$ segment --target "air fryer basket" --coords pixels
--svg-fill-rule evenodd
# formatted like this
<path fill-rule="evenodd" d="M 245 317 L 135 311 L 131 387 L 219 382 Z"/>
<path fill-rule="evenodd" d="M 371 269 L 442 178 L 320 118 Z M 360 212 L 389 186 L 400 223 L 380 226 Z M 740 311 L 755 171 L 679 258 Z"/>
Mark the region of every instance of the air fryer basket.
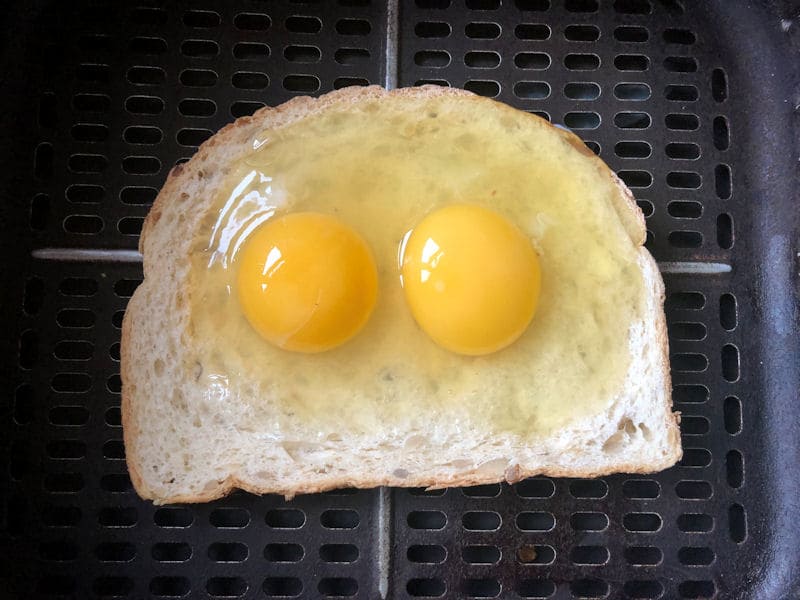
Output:
<path fill-rule="evenodd" d="M 2 265 L 2 507 L 3 596 L 25 598 L 268 597 L 737 598 L 800 598 L 800 423 L 798 138 L 798 6 L 794 3 L 656 0 L 441 0 L 286 2 L 231 1 L 39 2 L 6 5 L 3 24 L 3 90 L 0 113 Z M 513 484 L 429 492 L 411 489 L 345 490 L 293 499 L 240 493 L 206 505 L 157 507 L 136 497 L 126 471 L 120 423 L 119 335 L 126 303 L 143 276 L 136 247 L 142 221 L 167 172 L 221 126 L 261 106 L 350 85 L 410 86 L 426 82 L 465 87 L 570 127 L 628 183 L 647 218 L 648 244 L 665 274 L 675 408 L 681 411 L 684 457 L 679 465 L 656 475 L 579 480 L 536 478 Z"/>

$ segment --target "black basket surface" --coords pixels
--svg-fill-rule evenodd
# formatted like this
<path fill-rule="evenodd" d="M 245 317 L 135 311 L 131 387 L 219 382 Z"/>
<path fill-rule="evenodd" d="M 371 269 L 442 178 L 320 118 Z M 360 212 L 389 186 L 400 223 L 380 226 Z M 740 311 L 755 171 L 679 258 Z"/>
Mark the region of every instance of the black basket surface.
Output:
<path fill-rule="evenodd" d="M 77 1 L 8 4 L 2 23 L 3 92 L 0 98 L 2 306 L 0 448 L 2 452 L 2 596 L 25 598 L 271 597 L 686 598 L 800 598 L 800 374 L 798 154 L 798 9 L 796 3 L 654 0 L 359 0 L 304 2 L 233 1 L 113 2 Z M 649 247 L 665 274 L 675 408 L 681 411 L 684 459 L 662 474 L 582 480 L 535 478 L 520 483 L 431 492 L 411 489 L 346 490 L 285 500 L 240 493 L 206 505 L 157 507 L 136 497 L 126 471 L 119 408 L 119 337 L 126 302 L 142 278 L 136 247 L 143 219 L 168 171 L 223 125 L 257 108 L 350 85 L 410 86 L 426 82 L 467 88 L 565 125 L 583 138 L 632 188 L 646 217 Z"/>

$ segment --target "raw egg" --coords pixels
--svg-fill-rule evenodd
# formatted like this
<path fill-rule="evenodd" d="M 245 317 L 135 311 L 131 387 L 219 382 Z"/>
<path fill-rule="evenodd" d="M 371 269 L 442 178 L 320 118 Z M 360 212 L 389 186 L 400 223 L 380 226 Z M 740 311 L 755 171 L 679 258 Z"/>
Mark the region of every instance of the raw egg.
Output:
<path fill-rule="evenodd" d="M 620 387 L 630 360 L 627 346 L 620 343 L 645 307 L 637 241 L 631 239 L 613 205 L 620 192 L 593 154 L 575 138 L 536 117 L 486 99 L 459 96 L 375 95 L 367 91 L 359 103 L 336 103 L 285 122 L 277 110 L 271 127 L 252 132 L 206 192 L 213 195 L 194 231 L 188 289 L 193 373 L 216 414 L 231 410 L 236 427 L 273 439 L 293 440 L 315 426 L 321 445 L 352 435 L 364 440 L 363 452 L 380 447 L 388 429 L 397 440 L 416 427 L 429 432 L 433 420 L 441 445 L 463 429 L 486 426 L 531 437 L 607 407 L 609 391 Z M 287 453 L 307 452 L 288 445 Z"/>

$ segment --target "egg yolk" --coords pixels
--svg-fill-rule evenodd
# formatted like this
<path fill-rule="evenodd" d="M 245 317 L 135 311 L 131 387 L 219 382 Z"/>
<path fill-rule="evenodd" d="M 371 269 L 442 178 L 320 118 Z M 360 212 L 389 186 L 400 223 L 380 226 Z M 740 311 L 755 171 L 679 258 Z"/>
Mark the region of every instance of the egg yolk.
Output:
<path fill-rule="evenodd" d="M 325 351 L 341 345 L 357 334 L 367 322 L 376 302 L 377 292 L 377 271 L 369 246 L 355 231 L 333 216 L 310 212 L 301 212 L 272 218 L 253 232 L 245 242 L 237 257 L 238 269 L 238 296 L 244 315 L 259 334 L 274 345 L 290 351 L 313 353 Z"/>
<path fill-rule="evenodd" d="M 479 206 L 458 204 L 444 207 L 427 215 L 412 231 L 401 248 L 400 258 L 403 287 L 407 302 L 417 323 L 437 344 L 451 351 L 466 355 L 483 355 L 497 351 L 511 344 L 525 331 L 533 317 L 539 296 L 541 276 L 538 258 L 529 238 L 509 220 L 494 211 Z"/>

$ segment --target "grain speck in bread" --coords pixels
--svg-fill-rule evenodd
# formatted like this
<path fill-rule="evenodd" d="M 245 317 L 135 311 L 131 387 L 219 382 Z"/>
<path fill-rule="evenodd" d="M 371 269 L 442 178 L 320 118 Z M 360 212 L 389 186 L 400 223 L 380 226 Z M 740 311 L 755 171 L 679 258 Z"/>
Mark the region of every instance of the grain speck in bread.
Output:
<path fill-rule="evenodd" d="M 122 326 L 122 410 L 126 455 L 131 477 L 138 494 L 159 503 L 209 501 L 239 487 L 257 493 L 279 493 L 288 496 L 340 487 L 368 487 L 380 485 L 442 487 L 517 480 L 534 475 L 591 477 L 616 472 L 651 472 L 673 465 L 682 455 L 676 416 L 671 410 L 666 330 L 663 311 L 663 283 L 651 255 L 642 247 L 645 232 L 642 214 L 625 185 L 570 132 L 559 133 L 578 151 L 587 155 L 619 190 L 612 200 L 618 220 L 638 251 L 636 262 L 647 290 L 643 318 L 632 325 L 624 343 L 630 350 L 630 363 L 623 384 L 604 413 L 571 424 L 532 444 L 526 438 L 484 428 L 446 433 L 447 423 L 436 425 L 438 434 L 449 440 L 446 446 L 429 443 L 430 431 L 392 426 L 401 436 L 380 435 L 313 441 L 313 452 L 300 440 L 267 440 L 256 431 L 237 429 L 225 411 L 205 413 L 198 410 L 197 370 L 201 368 L 187 349 L 192 345 L 189 278 L 189 233 L 197 230 L 232 162 L 252 149 L 252 137 L 267 129 L 279 129 L 328 109 L 372 101 L 389 96 L 414 99 L 448 96 L 468 102 L 492 102 L 465 92 L 431 87 L 387 91 L 375 87 L 340 90 L 317 99 L 297 98 L 277 108 L 264 108 L 251 117 L 242 117 L 205 142 L 191 161 L 172 170 L 145 223 L 140 242 L 146 278 L 131 300 Z"/>

